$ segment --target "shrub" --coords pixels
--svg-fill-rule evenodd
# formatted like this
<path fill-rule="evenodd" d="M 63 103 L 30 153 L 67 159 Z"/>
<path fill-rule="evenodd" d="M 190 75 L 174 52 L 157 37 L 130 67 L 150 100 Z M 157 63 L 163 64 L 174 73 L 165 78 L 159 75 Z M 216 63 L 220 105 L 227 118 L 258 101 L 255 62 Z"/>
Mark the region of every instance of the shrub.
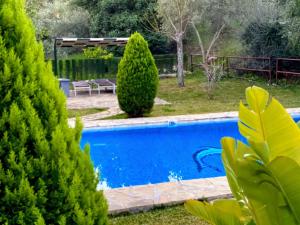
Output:
<path fill-rule="evenodd" d="M 284 56 L 288 54 L 288 40 L 285 34 L 284 25 L 277 22 L 272 22 L 274 23 L 268 22 L 269 23 L 263 22 L 253 22 L 248 25 L 242 37 L 242 38 L 247 46 L 249 54 L 255 56 Z"/>
<path fill-rule="evenodd" d="M 87 48 L 83 50 L 83 54 L 86 58 L 91 59 L 98 59 L 109 60 L 113 59 L 113 54 L 106 50 L 100 47 L 95 47 L 91 48 Z"/>
<path fill-rule="evenodd" d="M 1 0 L 0 5 L 0 213 L 0 224 L 14 225 L 19 224 L 34 224 L 38 225 L 47 224 L 58 224 L 62 225 L 71 224 L 94 224 L 101 225 L 107 223 L 107 205 L 102 193 L 95 190 L 99 179 L 95 176 L 94 169 L 89 156 L 89 150 L 81 151 L 79 144 L 82 127 L 78 121 L 75 129 L 69 128 L 67 121 L 66 100 L 52 72 L 51 65 L 45 63 L 42 45 L 35 40 L 35 33 L 31 22 L 25 13 L 22 0 Z"/>
<path fill-rule="evenodd" d="M 247 144 L 230 138 L 223 138 L 222 143 L 223 151 L 222 156 L 223 162 L 226 172 L 228 182 L 235 199 L 227 200 L 217 200 L 212 204 L 204 202 L 190 201 L 186 202 L 186 208 L 192 213 L 215 225 L 280 225 L 284 224 L 293 225 L 300 224 L 300 139 L 300 129 L 283 107 L 276 99 L 270 98 L 269 93 L 262 89 L 257 87 L 253 87 L 246 90 L 246 94 L 248 107 L 240 103 L 239 123 L 238 124 L 240 132 L 247 140 Z"/>
<path fill-rule="evenodd" d="M 124 55 L 119 64 L 118 70 L 117 81 L 117 92 L 119 104 L 121 109 L 126 112 L 130 116 L 140 116 L 151 111 L 157 91 L 158 81 L 158 71 L 154 61 L 154 59 L 148 47 L 148 44 L 140 34 L 136 32 L 130 38 L 125 49 Z"/>

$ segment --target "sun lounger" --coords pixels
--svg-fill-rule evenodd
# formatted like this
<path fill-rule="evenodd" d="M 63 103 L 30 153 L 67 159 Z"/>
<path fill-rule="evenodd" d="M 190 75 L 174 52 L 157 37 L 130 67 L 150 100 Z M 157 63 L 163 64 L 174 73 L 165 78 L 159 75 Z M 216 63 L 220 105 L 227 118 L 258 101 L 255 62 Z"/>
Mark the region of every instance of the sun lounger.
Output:
<path fill-rule="evenodd" d="M 116 79 L 108 79 L 112 84 L 113 82 L 114 88 L 114 95 L 116 92 L 117 84 L 116 83 Z"/>
<path fill-rule="evenodd" d="M 116 79 L 108 79 L 109 81 L 116 85 Z"/>
<path fill-rule="evenodd" d="M 76 81 L 72 82 L 72 84 L 74 88 L 75 96 L 76 96 L 78 91 L 89 91 L 89 96 L 90 94 L 91 96 L 92 88 L 88 82 L 84 81 Z"/>
<path fill-rule="evenodd" d="M 96 80 L 92 80 L 91 83 L 97 86 L 98 93 L 100 94 L 100 91 L 103 90 L 112 90 L 114 95 L 116 92 L 116 85 L 115 80 L 111 79 L 113 80 L 105 79 L 94 79 Z"/>

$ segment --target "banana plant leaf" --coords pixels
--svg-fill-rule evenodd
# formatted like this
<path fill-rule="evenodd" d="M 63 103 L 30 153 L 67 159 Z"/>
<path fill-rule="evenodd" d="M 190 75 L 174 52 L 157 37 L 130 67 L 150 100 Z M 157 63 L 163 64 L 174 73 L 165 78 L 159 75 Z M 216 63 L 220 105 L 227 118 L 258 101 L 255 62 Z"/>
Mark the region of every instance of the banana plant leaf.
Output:
<path fill-rule="evenodd" d="M 241 208 L 240 204 L 235 200 L 217 200 L 210 204 L 206 202 L 203 202 L 192 200 L 185 202 L 185 208 L 192 214 L 201 218 L 210 223 L 214 225 L 247 225 L 251 222 L 251 218 L 248 210 Z"/>
<path fill-rule="evenodd" d="M 256 86 L 246 89 L 246 97 L 249 108 L 245 107 L 241 102 L 240 106 L 239 117 L 240 121 L 238 122 L 240 133 L 247 138 L 250 144 L 257 143 L 261 144 L 265 143 L 268 147 L 266 149 L 262 149 L 256 154 L 260 155 L 262 160 L 266 163 L 274 159 L 279 156 L 284 156 L 292 158 L 299 164 L 300 162 L 300 129 L 281 104 L 274 98 L 270 98 L 268 92 Z"/>

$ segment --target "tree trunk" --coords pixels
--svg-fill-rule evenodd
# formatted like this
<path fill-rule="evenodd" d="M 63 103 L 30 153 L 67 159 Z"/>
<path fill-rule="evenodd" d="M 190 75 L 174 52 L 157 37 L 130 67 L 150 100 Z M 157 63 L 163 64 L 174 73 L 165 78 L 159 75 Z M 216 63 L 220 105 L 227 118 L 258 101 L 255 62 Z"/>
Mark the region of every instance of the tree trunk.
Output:
<path fill-rule="evenodd" d="M 178 38 L 176 42 L 177 44 L 177 78 L 179 87 L 184 87 L 184 72 L 183 67 L 184 69 L 183 54 L 183 41 L 181 36 L 179 37 Z"/>
<path fill-rule="evenodd" d="M 208 97 L 210 100 L 213 99 L 214 80 L 214 75 L 210 68 L 210 67 L 206 61 L 203 63 L 202 64 L 202 68 L 204 69 L 204 73 L 207 79 L 207 91 Z"/>

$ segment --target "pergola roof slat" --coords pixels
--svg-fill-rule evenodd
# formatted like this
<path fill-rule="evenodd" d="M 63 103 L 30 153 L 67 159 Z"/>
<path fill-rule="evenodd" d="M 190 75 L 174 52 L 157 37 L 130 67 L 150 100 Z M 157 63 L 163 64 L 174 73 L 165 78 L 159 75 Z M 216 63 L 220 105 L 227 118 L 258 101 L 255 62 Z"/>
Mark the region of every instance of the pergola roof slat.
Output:
<path fill-rule="evenodd" d="M 75 38 L 62 37 L 58 38 L 55 38 L 54 49 L 54 53 L 55 67 L 54 65 L 55 70 L 55 74 L 58 74 L 58 66 L 57 51 L 57 47 L 66 48 L 76 47 L 81 48 L 89 47 L 104 46 L 122 46 L 126 45 L 129 39 L 130 38 Z"/>
<path fill-rule="evenodd" d="M 115 45 L 120 46 L 126 45 L 127 41 L 128 43 L 129 38 L 56 38 L 55 41 L 55 45 L 58 47 L 84 47 L 103 46 L 111 46 Z"/>

